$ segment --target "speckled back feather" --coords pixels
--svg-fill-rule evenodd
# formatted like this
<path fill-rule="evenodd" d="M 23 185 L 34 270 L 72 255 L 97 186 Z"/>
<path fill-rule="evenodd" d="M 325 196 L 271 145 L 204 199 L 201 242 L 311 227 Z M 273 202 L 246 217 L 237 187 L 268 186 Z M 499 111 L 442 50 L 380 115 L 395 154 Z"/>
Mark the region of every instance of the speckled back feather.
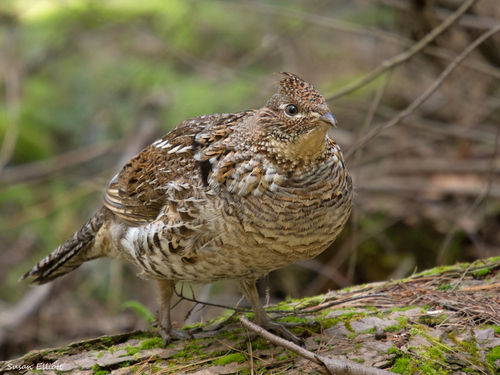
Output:
<path fill-rule="evenodd" d="M 101 256 L 127 259 L 140 267 L 144 277 L 181 281 L 210 282 L 221 279 L 255 279 L 274 269 L 317 255 L 334 241 L 351 213 L 352 183 L 339 147 L 327 134 L 328 127 L 335 124 L 323 97 L 315 88 L 292 73 L 283 73 L 276 94 L 260 109 L 231 114 L 220 114 L 201 116 L 183 122 L 132 159 L 109 184 L 100 217 L 91 219 L 96 224 L 82 246 L 65 245 L 79 240 L 71 239 L 24 276 L 37 277 L 40 282 L 50 281 L 44 270 L 50 270 L 50 279 L 70 271 L 69 267 L 55 273 L 60 264 L 54 260 L 72 257 L 81 262 Z M 293 114 L 287 109 L 294 105 Z"/>

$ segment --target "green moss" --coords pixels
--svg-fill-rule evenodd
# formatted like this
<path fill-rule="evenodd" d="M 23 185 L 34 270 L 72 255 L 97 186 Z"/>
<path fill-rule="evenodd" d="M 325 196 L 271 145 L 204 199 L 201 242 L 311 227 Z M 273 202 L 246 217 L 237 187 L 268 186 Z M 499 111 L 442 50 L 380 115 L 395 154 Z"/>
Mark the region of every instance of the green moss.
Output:
<path fill-rule="evenodd" d="M 188 357 L 188 353 L 184 350 L 182 351 L 181 351 L 171 356 L 170 358 L 174 359 L 178 358 L 182 358 L 189 359 Z"/>
<path fill-rule="evenodd" d="M 403 354 L 401 350 L 395 347 L 390 347 L 388 350 L 388 354 L 392 354 L 401 355 Z"/>
<path fill-rule="evenodd" d="M 393 368 L 390 370 L 395 373 L 402 374 L 407 370 L 410 362 L 410 358 L 406 356 L 404 357 L 398 358 L 395 360 Z"/>
<path fill-rule="evenodd" d="M 322 327 L 324 329 L 330 328 L 340 322 L 344 322 L 346 328 L 351 332 L 356 332 L 351 328 L 350 321 L 354 318 L 360 318 L 364 317 L 368 315 L 367 313 L 361 313 L 349 312 L 334 318 L 330 318 L 318 317 L 315 319 Z M 327 315 L 332 311 L 327 311 L 322 315 Z"/>
<path fill-rule="evenodd" d="M 230 331 L 221 333 L 220 337 L 221 336 L 225 337 L 229 340 L 232 341 L 236 341 L 240 339 L 240 338 L 237 334 L 237 333 L 241 333 L 243 331 L 240 329 Z"/>
<path fill-rule="evenodd" d="M 293 316 L 289 316 L 278 320 L 281 322 L 288 323 L 296 323 L 307 324 L 307 319 Z"/>
<path fill-rule="evenodd" d="M 354 362 L 360 363 L 364 363 L 365 361 L 364 359 L 360 358 L 351 358 L 350 360 Z"/>
<path fill-rule="evenodd" d="M 252 350 L 264 350 L 269 349 L 269 344 L 268 346 L 267 341 L 259 337 L 252 342 L 251 347 L 252 345 Z"/>
<path fill-rule="evenodd" d="M 486 354 L 486 359 L 491 365 L 495 365 L 495 361 L 496 361 L 500 359 L 500 347 L 498 346 L 496 347 L 494 347 L 490 352 Z"/>
<path fill-rule="evenodd" d="M 429 315 L 425 315 L 418 318 L 418 322 L 422 324 L 426 325 L 430 327 L 435 327 L 442 323 L 447 319 L 446 315 L 434 316 Z"/>
<path fill-rule="evenodd" d="M 474 276 L 478 278 L 482 278 L 487 275 L 489 275 L 492 271 L 492 269 L 490 268 L 485 268 L 480 270 L 479 270 L 473 273 Z"/>
<path fill-rule="evenodd" d="M 164 343 L 162 339 L 159 337 L 155 337 L 142 341 L 140 346 L 141 350 L 148 349 L 158 348 L 162 348 L 164 347 Z"/>
<path fill-rule="evenodd" d="M 373 334 L 377 333 L 376 332 L 376 329 L 377 328 L 374 327 L 370 328 L 370 329 L 366 331 L 366 333 Z"/>
<path fill-rule="evenodd" d="M 128 344 L 125 348 L 126 352 L 126 355 L 133 355 L 137 354 L 140 350 L 140 348 L 129 345 Z"/>
<path fill-rule="evenodd" d="M 408 318 L 403 316 L 399 316 L 399 317 L 395 319 L 399 322 L 399 328 L 404 328 L 408 326 Z"/>
<path fill-rule="evenodd" d="M 192 358 L 196 355 L 202 355 L 201 349 L 204 348 L 201 346 L 196 344 L 196 341 L 190 343 L 183 348 L 185 349 L 181 351 L 170 357 L 173 358 L 181 358 L 184 360 L 188 360 Z"/>
<path fill-rule="evenodd" d="M 212 364 L 217 365 L 225 365 L 234 362 L 242 363 L 246 361 L 246 357 L 244 354 L 240 353 L 232 353 L 234 354 L 229 354 L 221 358 L 212 361 Z"/>
<path fill-rule="evenodd" d="M 454 288 L 454 285 L 450 284 L 443 284 L 439 286 L 438 285 L 437 290 L 446 291 L 450 290 Z"/>
<path fill-rule="evenodd" d="M 277 305 L 275 309 L 278 310 L 285 311 L 289 311 L 294 309 L 295 307 L 290 305 L 289 302 L 283 301 Z"/>
<path fill-rule="evenodd" d="M 407 306 L 402 308 L 396 307 L 394 307 L 389 310 L 390 313 L 395 312 L 402 312 L 407 311 L 413 308 L 412 306 Z"/>
<path fill-rule="evenodd" d="M 201 349 L 203 347 L 201 346 L 196 344 L 196 342 L 194 341 L 185 346 L 185 350 L 193 351 L 197 351 Z"/>
<path fill-rule="evenodd" d="M 94 375 L 105 375 L 110 373 L 110 371 L 103 369 L 98 365 L 96 364 L 92 367 L 92 371 L 94 371 Z"/>
<path fill-rule="evenodd" d="M 350 323 L 350 319 L 347 319 L 344 323 L 346 329 L 351 332 L 355 333 L 355 331 L 352 327 Z"/>
<path fill-rule="evenodd" d="M 106 336 L 107 337 L 102 337 L 101 340 L 102 343 L 107 344 L 111 344 L 113 340 L 112 337 Z"/>
<path fill-rule="evenodd" d="M 453 266 L 438 266 L 440 267 L 436 267 L 429 270 L 424 271 L 413 276 L 413 278 L 416 278 L 425 276 L 438 275 L 448 271 L 454 270 L 456 268 Z"/>
<path fill-rule="evenodd" d="M 471 339 L 469 340 L 463 340 L 459 342 L 459 347 L 473 356 L 473 358 L 477 360 L 478 358 L 478 350 L 476 341 L 473 332 L 471 332 Z"/>
<path fill-rule="evenodd" d="M 132 361 L 125 361 L 121 363 L 120 363 L 119 367 L 123 368 L 132 366 L 135 363 Z"/>
<path fill-rule="evenodd" d="M 276 361 L 279 361 L 277 362 L 287 360 L 289 357 L 290 356 L 284 355 L 282 356 L 276 357 Z"/>
<path fill-rule="evenodd" d="M 457 340 L 453 331 L 449 332 L 448 333 L 448 338 L 454 343 L 452 344 L 459 345 L 459 341 Z"/>
<path fill-rule="evenodd" d="M 385 328 L 385 332 L 395 332 L 399 330 L 399 326 L 398 326 L 392 325 L 394 326 L 389 326 Z"/>
<path fill-rule="evenodd" d="M 98 359 L 102 358 L 102 357 L 104 354 L 104 352 L 99 352 L 96 357 Z"/>
<path fill-rule="evenodd" d="M 395 373 L 409 375 L 417 374 L 434 375 L 444 375 L 448 373 L 448 372 L 444 370 L 444 365 L 434 360 L 428 356 L 422 356 L 421 359 L 417 357 L 405 354 L 395 360 L 393 367 L 391 371 Z"/>
<path fill-rule="evenodd" d="M 308 297 L 300 299 L 295 299 L 291 301 L 294 303 L 299 303 L 301 306 L 310 307 L 316 306 L 325 300 L 324 296 L 320 295 L 318 296 Z M 291 308 L 296 308 L 296 306 L 294 307 Z"/>
<path fill-rule="evenodd" d="M 425 305 L 420 308 L 420 313 L 425 314 L 426 314 L 430 307 L 429 305 Z"/>
<path fill-rule="evenodd" d="M 336 318 L 329 318 L 325 319 L 318 319 L 318 322 L 322 325 L 323 329 L 326 329 L 331 327 L 337 324 L 340 320 Z"/>

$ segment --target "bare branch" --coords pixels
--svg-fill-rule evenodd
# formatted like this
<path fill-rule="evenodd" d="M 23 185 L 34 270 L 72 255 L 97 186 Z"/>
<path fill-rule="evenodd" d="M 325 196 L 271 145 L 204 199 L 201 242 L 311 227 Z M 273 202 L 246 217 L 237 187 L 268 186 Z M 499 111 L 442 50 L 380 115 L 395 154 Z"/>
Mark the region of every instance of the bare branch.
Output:
<path fill-rule="evenodd" d="M 457 21 L 459 17 L 463 15 L 477 0 L 469 0 L 464 3 L 451 15 L 419 41 L 406 51 L 390 59 L 384 61 L 376 68 L 360 79 L 340 90 L 324 98 L 328 101 L 333 100 L 339 97 L 347 94 L 367 84 L 372 81 L 384 72 L 401 64 L 409 59 L 419 52 L 448 28 Z"/>
<path fill-rule="evenodd" d="M 499 151 L 500 129 L 500 124 L 497 128 L 497 132 L 495 138 L 495 148 L 491 159 L 490 168 L 488 173 L 486 187 L 483 193 L 476 198 L 475 202 L 471 206 L 468 211 L 463 218 L 469 218 L 473 213 L 487 197 L 491 194 L 493 179 L 495 168 L 495 161 L 497 158 Z M 444 258 L 449 248 L 449 246 L 459 228 L 458 224 L 456 222 L 449 231 L 438 252 L 437 264 L 439 265 L 443 263 Z M 500 26 L 497 28 L 500 29 Z"/>
<path fill-rule="evenodd" d="M 440 87 L 443 82 L 460 63 L 464 59 L 478 46 L 487 39 L 496 33 L 500 31 L 500 25 L 483 34 L 472 43 L 459 55 L 454 59 L 433 83 L 424 93 L 409 105 L 406 109 L 402 111 L 392 120 L 381 126 L 375 128 L 350 148 L 346 154 L 347 158 L 357 150 L 365 145 L 369 141 L 374 138 L 384 130 L 397 124 L 410 114 L 424 102 Z"/>

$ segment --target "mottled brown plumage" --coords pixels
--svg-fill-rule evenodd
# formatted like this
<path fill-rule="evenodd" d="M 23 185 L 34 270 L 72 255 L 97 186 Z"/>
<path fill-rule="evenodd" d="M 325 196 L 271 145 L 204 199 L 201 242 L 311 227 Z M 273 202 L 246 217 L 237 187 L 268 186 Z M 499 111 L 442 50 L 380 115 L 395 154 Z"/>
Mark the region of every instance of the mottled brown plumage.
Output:
<path fill-rule="evenodd" d="M 134 157 L 110 183 L 104 199 L 104 207 L 70 239 L 23 276 L 35 278 L 34 283 L 43 284 L 76 268 L 84 262 L 101 257 L 127 259 L 141 268 L 141 277 L 159 280 L 161 303 L 160 332 L 167 343 L 173 337 L 186 337 L 185 332 L 172 329 L 170 319 L 170 303 L 175 283 L 181 281 L 208 283 L 223 279 L 236 279 L 256 312 L 255 322 L 297 342 L 297 338 L 267 317 L 259 301 L 255 281 L 272 270 L 315 256 L 328 247 L 340 233 L 351 211 L 352 184 L 339 147 L 327 134 L 328 129 L 336 124 L 323 97 L 310 85 L 291 73 L 284 73 L 277 92 L 262 109 L 237 113 L 201 116 L 185 121 Z"/>

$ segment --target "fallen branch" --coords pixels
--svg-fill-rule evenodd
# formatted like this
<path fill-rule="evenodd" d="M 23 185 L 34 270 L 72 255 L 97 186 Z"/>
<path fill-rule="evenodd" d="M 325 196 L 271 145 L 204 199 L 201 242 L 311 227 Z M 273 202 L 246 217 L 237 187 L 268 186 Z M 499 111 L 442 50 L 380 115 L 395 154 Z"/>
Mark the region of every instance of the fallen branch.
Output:
<path fill-rule="evenodd" d="M 240 321 L 243 326 L 250 331 L 260 336 L 278 346 L 280 346 L 293 352 L 308 360 L 321 365 L 324 365 L 330 374 L 340 375 L 344 374 L 355 375 L 380 375 L 391 374 L 391 372 L 367 366 L 354 362 L 330 358 L 324 357 L 309 351 L 289 341 L 274 335 L 262 328 L 250 322 L 245 316 L 241 316 Z"/>

